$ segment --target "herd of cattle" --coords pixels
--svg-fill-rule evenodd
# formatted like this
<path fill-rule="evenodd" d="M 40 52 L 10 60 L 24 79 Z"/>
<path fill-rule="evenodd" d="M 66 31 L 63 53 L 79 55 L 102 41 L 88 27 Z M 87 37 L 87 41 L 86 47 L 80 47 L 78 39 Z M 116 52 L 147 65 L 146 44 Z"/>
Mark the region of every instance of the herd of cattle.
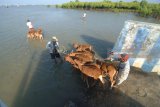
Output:
<path fill-rule="evenodd" d="M 40 29 L 36 30 L 34 28 L 30 30 L 29 30 L 27 34 L 27 38 L 34 39 L 41 39 L 42 41 L 43 38 L 42 29 L 38 28 Z"/>
<path fill-rule="evenodd" d="M 110 88 L 112 88 L 114 86 L 116 79 L 117 71 L 117 67 L 115 63 L 108 61 L 108 62 L 101 60 L 97 59 L 95 56 L 95 52 L 93 50 L 91 45 L 87 44 L 82 44 L 74 43 L 73 46 L 75 49 L 76 50 L 70 53 L 65 56 L 65 60 L 69 62 L 73 67 L 77 69 L 81 72 L 83 81 L 86 82 L 87 86 L 88 87 L 93 86 L 94 83 L 100 80 L 100 83 L 102 83 L 104 87 L 104 84 L 109 81 L 105 81 L 108 80 L 109 80 L 110 84 Z M 37 29 L 39 30 L 31 29 L 33 30 L 29 30 L 27 34 L 27 37 L 31 39 L 43 39 L 42 30 L 43 29 Z M 88 82 L 88 81 L 91 77 L 94 81 L 92 83 Z M 106 79 L 107 78 L 109 79 Z"/>
<path fill-rule="evenodd" d="M 113 64 L 113 62 L 109 61 L 106 62 L 102 60 L 97 59 L 95 56 L 95 52 L 93 50 L 91 45 L 85 44 L 73 44 L 73 46 L 75 49 L 76 50 L 70 53 L 65 56 L 65 60 L 69 62 L 72 66 L 80 71 L 82 75 L 82 78 L 86 83 L 88 87 L 93 86 L 93 83 L 94 83 L 100 80 L 100 84 L 101 82 L 103 85 L 103 87 L 105 83 L 108 82 L 107 80 L 109 80 L 110 84 L 110 88 L 112 88 L 114 85 L 116 80 L 117 70 L 116 64 Z M 93 78 L 94 82 L 90 83 L 90 85 L 88 81 L 89 78 Z M 106 79 L 107 77 L 108 79 Z"/>

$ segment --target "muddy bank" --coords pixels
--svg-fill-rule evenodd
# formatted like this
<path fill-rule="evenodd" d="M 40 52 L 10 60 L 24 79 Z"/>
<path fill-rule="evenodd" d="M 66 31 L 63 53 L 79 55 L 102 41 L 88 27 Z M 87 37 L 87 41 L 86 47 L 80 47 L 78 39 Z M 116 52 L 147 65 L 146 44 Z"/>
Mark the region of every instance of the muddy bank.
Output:
<path fill-rule="evenodd" d="M 159 80 L 160 82 L 160 76 L 159 76 L 155 73 L 145 73 L 140 70 L 140 69 L 132 67 L 129 75 L 128 79 L 121 84 L 120 86 L 116 87 L 111 90 L 103 90 L 102 88 L 96 87 L 93 88 L 88 90 L 86 89 L 84 93 L 85 93 L 85 96 L 83 98 L 83 103 L 80 103 L 82 104 L 84 103 L 87 107 L 158 107 L 160 104 L 159 100 L 160 98 L 160 85 Z M 82 105 L 78 105 L 80 106 Z"/>

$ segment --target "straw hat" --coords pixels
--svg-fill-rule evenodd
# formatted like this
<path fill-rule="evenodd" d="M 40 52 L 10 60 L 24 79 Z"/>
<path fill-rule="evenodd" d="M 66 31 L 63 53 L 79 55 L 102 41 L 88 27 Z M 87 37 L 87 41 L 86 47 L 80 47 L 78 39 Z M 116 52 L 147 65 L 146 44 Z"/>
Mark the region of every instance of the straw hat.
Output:
<path fill-rule="evenodd" d="M 51 38 L 56 41 L 58 41 L 58 39 L 54 36 Z"/>

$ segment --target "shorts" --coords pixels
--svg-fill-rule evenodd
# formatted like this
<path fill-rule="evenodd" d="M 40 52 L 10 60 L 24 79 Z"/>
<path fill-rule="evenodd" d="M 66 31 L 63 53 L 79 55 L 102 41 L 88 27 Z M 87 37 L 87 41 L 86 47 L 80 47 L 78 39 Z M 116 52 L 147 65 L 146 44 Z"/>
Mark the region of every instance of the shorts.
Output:
<path fill-rule="evenodd" d="M 51 59 L 60 58 L 60 54 L 58 53 L 50 53 Z"/>

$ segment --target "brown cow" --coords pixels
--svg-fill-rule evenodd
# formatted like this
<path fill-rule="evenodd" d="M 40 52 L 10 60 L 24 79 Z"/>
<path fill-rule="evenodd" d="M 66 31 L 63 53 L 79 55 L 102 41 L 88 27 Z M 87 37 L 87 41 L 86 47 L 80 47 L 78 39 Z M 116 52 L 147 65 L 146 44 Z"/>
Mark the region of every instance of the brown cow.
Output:
<path fill-rule="evenodd" d="M 73 67 L 77 68 L 78 69 L 79 69 L 78 65 L 76 63 L 73 58 L 74 57 L 72 57 L 68 55 L 65 56 L 65 61 L 67 61 L 73 65 Z"/>
<path fill-rule="evenodd" d="M 113 87 L 116 81 L 116 79 L 115 79 L 117 75 L 118 71 L 117 73 L 117 69 L 112 63 L 108 63 L 102 62 L 101 68 L 102 72 L 103 70 L 105 74 L 106 72 L 107 77 L 108 75 L 110 80 L 111 85 L 111 89 Z"/>
<path fill-rule="evenodd" d="M 82 74 L 81 77 L 82 75 L 82 79 L 85 83 L 86 82 L 88 89 L 90 86 L 90 85 L 88 81 L 88 76 L 91 77 L 92 77 L 97 80 L 99 78 L 102 80 L 100 81 L 104 81 L 101 79 L 104 79 L 100 76 L 102 71 L 102 69 L 101 71 L 99 65 L 95 64 L 97 63 L 88 62 L 86 63 L 85 61 L 81 60 L 77 57 L 68 55 L 66 55 L 65 58 L 65 60 L 72 64 L 73 66 L 74 67 L 80 70 Z M 81 67 L 84 69 L 79 68 Z"/>
<path fill-rule="evenodd" d="M 73 46 L 76 50 L 77 51 L 88 51 L 92 52 L 92 46 L 88 44 L 82 44 L 74 43 Z"/>
<path fill-rule="evenodd" d="M 34 29 L 32 29 L 28 31 L 27 36 L 28 38 L 33 39 L 37 38 L 38 39 L 43 39 L 42 30 L 43 29 L 38 29 L 37 31 Z"/>
<path fill-rule="evenodd" d="M 36 38 L 39 39 L 43 39 L 42 31 L 43 30 L 39 28 L 35 33 Z"/>
<path fill-rule="evenodd" d="M 96 64 L 90 64 L 84 65 L 86 64 L 83 65 L 79 60 L 75 59 L 74 62 L 75 62 L 82 73 L 90 77 L 92 77 L 96 80 L 100 79 L 100 80 L 104 85 L 105 82 L 103 78 L 103 74 L 101 73 L 103 73 L 101 69 L 100 69 L 96 66 L 94 65 Z"/>
<path fill-rule="evenodd" d="M 89 52 L 85 51 L 83 52 L 73 52 L 69 54 L 68 55 L 83 62 L 85 62 L 83 64 L 87 63 L 88 62 L 94 62 L 95 59 L 93 54 Z"/>
<path fill-rule="evenodd" d="M 28 31 L 27 36 L 28 38 L 33 39 L 35 36 L 35 31 L 36 30 L 32 29 Z"/>

